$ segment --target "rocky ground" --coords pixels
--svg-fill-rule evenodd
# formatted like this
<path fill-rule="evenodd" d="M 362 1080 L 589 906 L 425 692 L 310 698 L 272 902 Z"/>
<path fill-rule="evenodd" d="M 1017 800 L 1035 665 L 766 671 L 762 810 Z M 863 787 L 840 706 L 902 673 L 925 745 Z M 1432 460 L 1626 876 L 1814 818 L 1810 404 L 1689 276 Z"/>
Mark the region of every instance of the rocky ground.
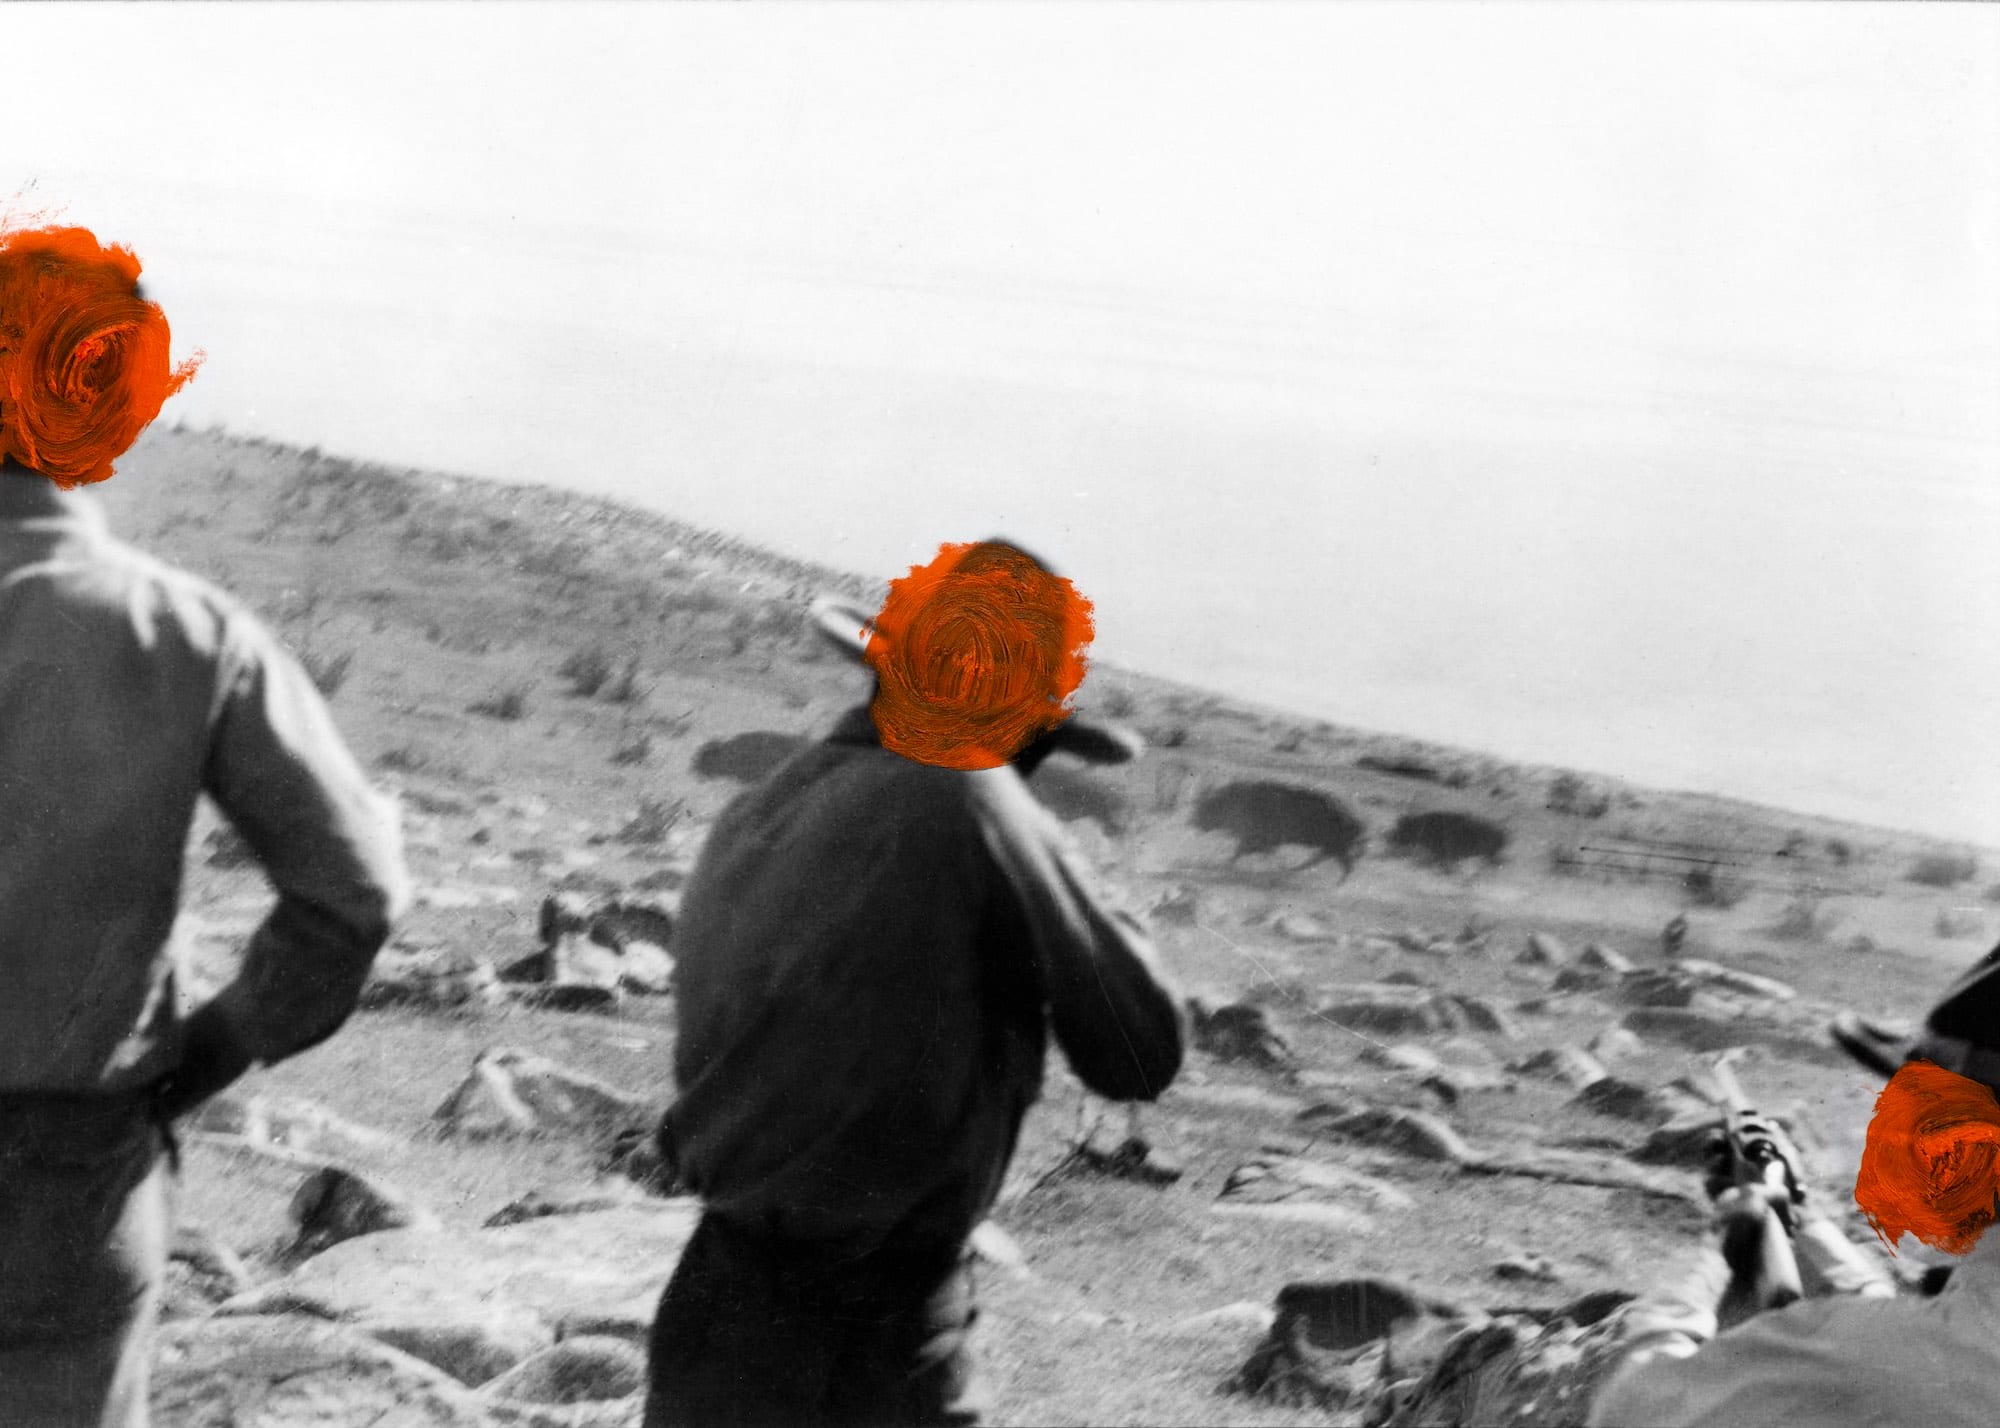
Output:
<path fill-rule="evenodd" d="M 1114 669 L 1095 671 L 1083 701 L 1146 732 L 1149 756 L 1110 775 L 1052 763 L 1038 781 L 1083 847 L 1143 910 L 1190 997 L 1198 1046 L 1180 1083 L 1137 1120 L 1087 1098 L 1057 1060 L 982 1251 L 982 1345 L 1007 1423 L 1455 1421 L 1481 1363 L 1510 1362 L 1513 1422 L 1574 1422 L 1622 1298 L 1702 1231 L 1695 1158 L 1718 1093 L 1709 1069 L 1720 1054 L 1805 1146 L 1827 1200 L 1845 1206 L 1875 1085 L 1830 1049 L 1823 1023 L 1836 1006 L 1910 1016 L 1993 934 L 1992 862 L 1977 850 L 1312 723 Z M 359 754 L 402 799 L 419 900 L 351 1026 L 316 1051 L 253 1078 L 189 1129 L 171 1322 L 162 1345 L 155 1404 L 165 1425 L 633 1423 L 650 1309 L 691 1224 L 692 1207 L 660 1184 L 639 1132 L 669 1096 L 675 896 L 716 811 L 792 737 L 820 729 L 860 686 L 804 632 L 803 602 L 830 588 L 871 599 L 877 588 L 674 523 L 571 496 L 401 471 L 206 432 L 151 433 L 103 492 L 115 529 L 238 590 L 308 659 Z M 228 830 L 206 815 L 191 844 L 183 944 L 191 996 L 221 977 L 269 894 Z"/>

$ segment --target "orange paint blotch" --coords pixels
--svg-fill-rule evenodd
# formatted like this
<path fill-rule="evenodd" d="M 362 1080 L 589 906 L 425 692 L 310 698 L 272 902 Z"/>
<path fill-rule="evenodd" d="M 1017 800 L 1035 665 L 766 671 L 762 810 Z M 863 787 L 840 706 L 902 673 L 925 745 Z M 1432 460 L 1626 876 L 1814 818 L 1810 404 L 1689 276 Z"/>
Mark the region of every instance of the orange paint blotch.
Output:
<path fill-rule="evenodd" d="M 884 746 L 917 762 L 957 769 L 995 768 L 1011 761 L 1024 747 L 1069 717 L 1069 701 L 1086 673 L 1085 651 L 1094 634 L 1090 603 L 1065 579 L 1046 571 L 1029 555 L 1003 543 L 945 544 L 932 562 L 895 581 L 870 631 L 863 655 L 879 678 L 871 713 Z"/>
<path fill-rule="evenodd" d="M 1904 1232 L 1934 1248 L 1958 1254 L 1968 1252 L 2000 1213 L 2000 1103 L 1988 1086 L 1926 1061 L 1914 1060 L 1903 1065 L 1882 1092 L 1869 1125 L 1854 1198 L 1891 1249 Z"/>
<path fill-rule="evenodd" d="M 157 416 L 165 400 L 192 378 L 200 358 L 172 364 L 168 321 L 159 306 L 138 295 L 139 261 L 128 248 L 102 245 L 86 228 L 51 227 L 0 233 L 0 454 L 67 487 L 104 480 L 144 427 Z"/>

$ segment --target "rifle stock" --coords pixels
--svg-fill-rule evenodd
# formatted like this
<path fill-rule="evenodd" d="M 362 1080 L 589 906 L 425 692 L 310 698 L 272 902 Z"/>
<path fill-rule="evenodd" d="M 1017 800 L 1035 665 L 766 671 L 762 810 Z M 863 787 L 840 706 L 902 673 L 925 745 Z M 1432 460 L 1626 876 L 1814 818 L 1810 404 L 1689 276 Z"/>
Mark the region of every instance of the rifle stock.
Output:
<path fill-rule="evenodd" d="M 1764 1191 L 1761 1220 L 1737 1220 L 1726 1232 L 1722 1251 L 1735 1276 L 1724 1302 L 1723 1319 L 1730 1321 L 1730 1308 L 1738 1309 L 1737 1318 L 1802 1299 L 1803 1287 L 1792 1240 L 1790 1215 L 1779 1209 L 1780 1202 L 1789 1209 L 1796 1195 L 1791 1166 L 1768 1128 L 1760 1122 L 1726 1059 L 1717 1063 L 1713 1072 L 1728 1105 L 1724 1126 L 1737 1185 Z M 1738 1286 L 1754 1270 L 1754 1302 L 1731 1304 L 1742 1299 Z"/>

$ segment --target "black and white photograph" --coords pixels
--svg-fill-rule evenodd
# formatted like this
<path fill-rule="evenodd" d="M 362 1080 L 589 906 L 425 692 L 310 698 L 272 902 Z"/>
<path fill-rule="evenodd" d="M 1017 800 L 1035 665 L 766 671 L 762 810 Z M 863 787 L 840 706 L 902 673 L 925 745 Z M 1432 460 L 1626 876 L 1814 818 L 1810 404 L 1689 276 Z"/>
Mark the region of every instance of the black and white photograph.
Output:
<path fill-rule="evenodd" d="M 971 1424 L 1581 1428 L 2000 1423 L 2000 1019 L 2000 361 L 2000 6 L 1977 3 L 1109 0 L 29 3 L 0 17 L 0 1428 L 684 1428 Z"/>

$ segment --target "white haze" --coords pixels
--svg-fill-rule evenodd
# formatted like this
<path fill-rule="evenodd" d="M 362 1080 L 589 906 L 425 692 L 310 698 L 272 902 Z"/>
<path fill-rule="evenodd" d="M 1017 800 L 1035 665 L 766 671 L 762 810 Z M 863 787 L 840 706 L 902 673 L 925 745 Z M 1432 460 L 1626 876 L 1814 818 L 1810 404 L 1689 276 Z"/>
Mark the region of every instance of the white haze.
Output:
<path fill-rule="evenodd" d="M 2000 844 L 2000 585 L 1987 575 L 2000 520 L 2000 14 L 1980 6 L 1196 6 L 9 6 L 0 17 L 11 77 L 0 194 L 135 246 L 183 345 L 209 358 L 170 414 L 357 455 L 611 494 L 867 573 L 894 575 L 944 542 L 1006 533 L 1053 559 L 1097 602 L 1102 657 L 1344 722 Z"/>

